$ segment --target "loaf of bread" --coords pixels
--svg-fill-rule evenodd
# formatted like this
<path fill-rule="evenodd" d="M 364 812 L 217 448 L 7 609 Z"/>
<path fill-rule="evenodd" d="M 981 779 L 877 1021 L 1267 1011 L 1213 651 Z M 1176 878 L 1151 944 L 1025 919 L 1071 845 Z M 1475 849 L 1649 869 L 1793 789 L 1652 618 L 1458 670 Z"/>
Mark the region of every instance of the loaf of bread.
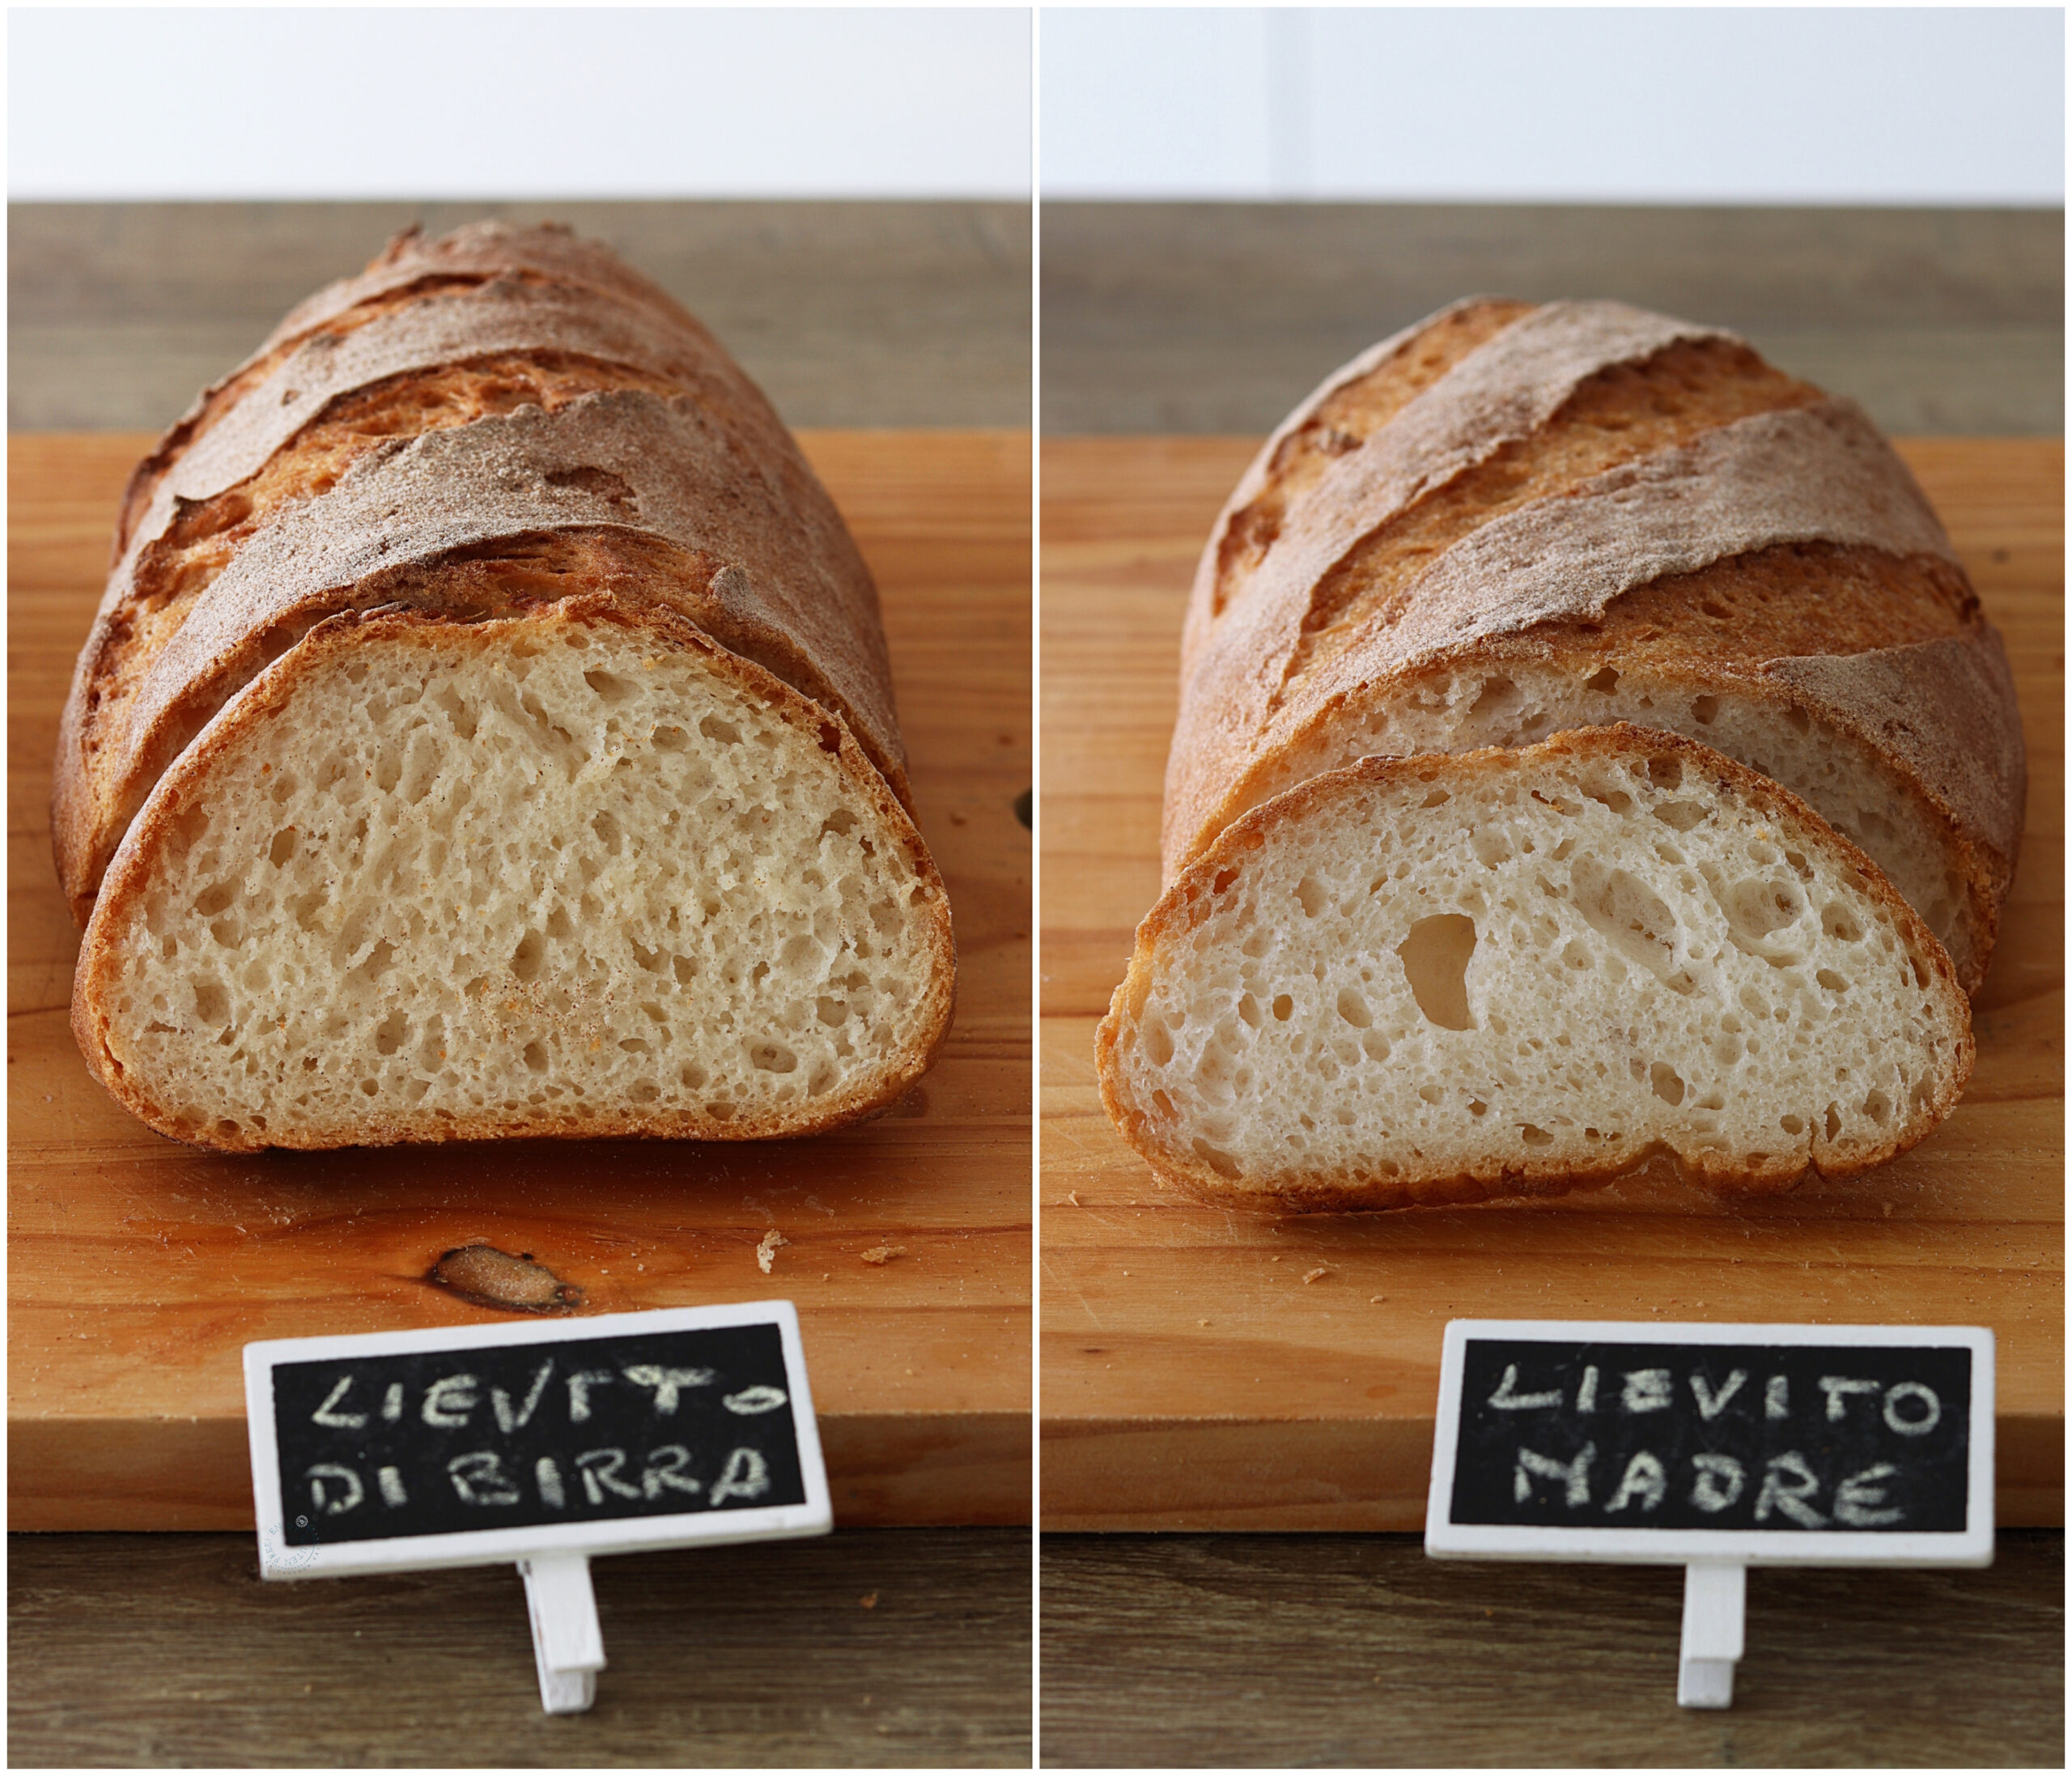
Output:
<path fill-rule="evenodd" d="M 1939 524 L 1903 465 L 1857 408 L 1775 371 L 1733 336 L 1609 303 L 1471 300 L 1383 342 L 1329 379 L 1267 441 L 1216 523 L 1190 599 L 1162 834 L 1166 885 L 1099 1038 L 1102 1091 L 1118 1126 L 1166 1177 L 1218 1200 L 1375 1207 L 1569 1188 L 1662 1162 L 1717 1186 L 1758 1188 L 1861 1170 L 1917 1141 L 1953 1104 L 1971 1064 L 1964 993 L 1983 980 L 2019 843 L 2026 766 L 2008 662 Z M 1447 960 L 1449 1022 L 1412 989 L 1436 944 Z M 1659 767 L 1686 785 L 1656 807 L 1636 784 Z M 1863 942 L 1885 971 L 1866 991 Z"/>
<path fill-rule="evenodd" d="M 874 585 L 838 513 L 766 400 L 698 324 L 604 249 L 557 228 L 477 224 L 435 241 L 403 235 L 369 269 L 299 307 L 248 363 L 203 395 L 139 466 L 124 501 L 110 584 L 76 669 L 56 764 L 53 828 L 59 876 L 84 927 L 73 1019 L 86 1058 L 121 1102 L 164 1133 L 234 1149 L 520 1135 L 639 1134 L 740 1139 L 821 1131 L 888 1106 L 927 1068 L 948 1029 L 955 973 L 948 904 L 913 815 Z"/>
<path fill-rule="evenodd" d="M 1486 299 L 1461 303 L 1376 347 L 1328 380 L 1268 440 L 1219 518 L 1199 570 L 1184 630 L 1182 704 L 1168 771 L 1163 838 L 1167 881 L 1239 814 L 1302 780 L 1362 756 L 1523 745 L 1565 728 L 1624 720 L 1699 739 L 1785 784 L 1870 854 L 1943 942 L 1969 992 L 1983 980 L 2019 843 L 2025 787 L 2023 747 L 2006 657 L 1938 521 L 1905 468 L 1856 406 L 1774 371 L 1734 336 L 1607 302 L 1520 303 Z"/>

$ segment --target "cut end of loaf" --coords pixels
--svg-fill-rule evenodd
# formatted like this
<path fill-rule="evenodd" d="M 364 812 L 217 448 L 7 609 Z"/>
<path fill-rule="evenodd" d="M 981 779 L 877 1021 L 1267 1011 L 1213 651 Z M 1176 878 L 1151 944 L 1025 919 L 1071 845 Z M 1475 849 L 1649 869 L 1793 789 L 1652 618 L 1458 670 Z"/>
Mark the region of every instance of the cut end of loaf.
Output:
<path fill-rule="evenodd" d="M 1102 1096 L 1119 1128 L 1162 1177 L 1208 1200 L 1278 1209 L 1391 1207 L 1573 1189 L 1667 1162 L 1690 1179 L 1729 1192 L 1785 1189 L 1808 1173 L 1857 1173 L 1913 1145 L 1949 1111 L 1969 1073 L 1972 1050 L 1967 1005 L 1946 953 L 1864 855 L 1795 798 L 1713 750 L 1665 734 L 1622 725 L 1569 733 L 1522 750 L 1364 761 L 1311 779 L 1245 815 L 1180 875 L 1140 929 L 1136 955 L 1098 1037 Z"/>
<path fill-rule="evenodd" d="M 162 1132 L 233 1149 L 558 1134 L 746 1138 L 820 1132 L 888 1107 L 928 1067 L 947 1030 L 955 967 L 942 882 L 903 809 L 839 720 L 673 617 L 576 600 L 520 618 L 469 624 L 404 614 L 335 620 L 315 631 L 227 706 L 161 781 L 112 865 L 89 928 L 74 1009 L 83 1049 L 118 1098 Z"/>

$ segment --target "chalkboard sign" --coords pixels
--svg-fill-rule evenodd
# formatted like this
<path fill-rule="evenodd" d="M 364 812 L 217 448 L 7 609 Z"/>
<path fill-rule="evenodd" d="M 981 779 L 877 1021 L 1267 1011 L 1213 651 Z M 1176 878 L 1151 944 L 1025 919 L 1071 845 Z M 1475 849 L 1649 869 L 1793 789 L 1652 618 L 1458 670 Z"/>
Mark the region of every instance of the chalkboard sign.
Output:
<path fill-rule="evenodd" d="M 1993 1552 L 1993 1334 L 1978 1328 L 1457 1321 L 1446 1328 L 1427 1532 L 1429 1554 L 1658 1562 L 1986 1564 Z"/>
<path fill-rule="evenodd" d="M 572 1321 L 274 1341 L 245 1347 L 247 1399 L 262 1574 L 268 1578 L 416 1568 L 826 1533 L 832 1517 L 792 1306 L 776 1302 L 610 1315 Z"/>

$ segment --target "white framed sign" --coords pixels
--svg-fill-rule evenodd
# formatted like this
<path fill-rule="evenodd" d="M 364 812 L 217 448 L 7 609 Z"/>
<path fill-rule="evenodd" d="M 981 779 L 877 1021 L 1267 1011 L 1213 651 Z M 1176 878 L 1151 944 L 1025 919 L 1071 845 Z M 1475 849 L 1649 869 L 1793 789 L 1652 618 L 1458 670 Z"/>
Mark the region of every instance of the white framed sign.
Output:
<path fill-rule="evenodd" d="M 592 1555 L 825 1534 L 833 1527 L 830 1496 L 793 1304 L 776 1301 L 537 1322 L 265 1341 L 245 1346 L 244 1370 L 261 1576 L 282 1579 L 516 1561 L 526 1576 L 544 1696 L 551 1711 L 588 1706 L 602 1655 L 586 1569 Z"/>
<path fill-rule="evenodd" d="M 1994 1339 L 1987 1328 L 1460 1319 L 1446 1328 L 1425 1540 L 1427 1554 L 1441 1557 L 1670 1564 L 1688 1568 L 1684 1700 L 1688 1706 L 1726 1706 L 1741 1646 L 1743 1573 L 1749 1565 L 1987 1566 L 1993 1557 Z"/>

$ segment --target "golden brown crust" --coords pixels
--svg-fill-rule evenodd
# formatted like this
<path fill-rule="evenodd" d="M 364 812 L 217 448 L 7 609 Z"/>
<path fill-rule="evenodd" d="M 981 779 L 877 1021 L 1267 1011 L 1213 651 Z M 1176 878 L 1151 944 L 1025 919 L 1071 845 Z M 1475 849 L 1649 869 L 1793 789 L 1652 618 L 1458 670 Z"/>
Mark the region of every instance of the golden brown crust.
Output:
<path fill-rule="evenodd" d="M 1999 646 L 1940 527 L 1903 465 L 1856 408 L 1774 372 L 1738 339 L 1610 304 L 1550 304 L 1517 318 L 1481 298 L 1378 347 L 1334 380 L 1271 441 L 1219 520 L 1197 574 L 1183 649 L 1181 704 L 1167 775 L 1161 850 L 1167 881 L 1334 725 L 1408 695 L 1433 671 L 1517 649 L 1681 677 L 1710 672 L 1780 707 L 1826 720 L 1905 797 L 1933 809 L 1968 887 L 1967 984 L 1981 981 L 2019 841 L 2022 779 L 2019 720 Z M 1333 461 L 1290 453 L 1326 398 L 1417 359 L 1427 334 L 1447 345 L 1427 358 L 1441 367 Z M 1972 663 L 1927 700 L 1911 669 L 1842 670 L 1815 662 L 1935 648 Z M 1886 720 L 1874 699 L 1904 692 L 1914 714 Z M 1454 352 L 1471 321 L 1480 342 Z"/>
<path fill-rule="evenodd" d="M 911 1035 L 900 1062 L 871 1090 L 859 1087 L 794 1116 L 721 1120 L 694 1113 L 643 1115 L 630 1106 L 616 1119 L 563 1124 L 488 1115 L 416 1126 L 372 1102 L 357 1144 L 530 1137 L 626 1137 L 747 1140 L 820 1133 L 886 1110 L 932 1064 L 946 1039 L 954 1003 L 954 949 L 947 896 L 940 875 L 911 818 L 841 720 L 666 609 L 631 610 L 622 601 L 594 593 L 567 598 L 529 614 L 533 622 L 610 624 L 651 635 L 658 647 L 692 651 L 814 745 L 836 757 L 851 787 L 905 845 L 923 888 L 935 957 L 927 996 L 908 1009 Z M 236 694 L 165 771 L 116 852 L 88 924 L 74 979 L 73 1030 L 90 1067 L 120 1104 L 159 1132 L 197 1145 L 235 1150 L 331 1143 L 258 1140 L 241 1128 L 233 1136 L 185 1123 L 145 1094 L 125 1072 L 109 1045 L 104 998 L 117 964 L 120 939 L 186 809 L 207 800 L 212 770 L 222 757 L 266 732 L 294 697 L 298 682 L 331 656 L 382 643 L 449 646 L 456 637 L 491 646 L 500 627 L 495 621 L 472 622 L 421 610 L 336 614 L 319 624 Z"/>
<path fill-rule="evenodd" d="M 899 795 L 908 795 L 874 586 L 833 505 L 760 393 L 694 321 L 600 248 L 554 230 L 464 229 L 438 242 L 401 238 L 367 274 L 314 298 L 146 459 L 125 516 L 126 542 L 78 668 L 63 720 L 53 786 L 53 829 L 61 879 L 83 924 L 108 858 L 163 765 L 224 697 L 296 633 L 295 621 L 396 597 L 394 570 L 507 541 L 520 554 L 539 531 L 611 525 L 669 546 L 642 549 L 650 579 L 622 571 L 610 580 L 638 601 L 673 603 L 724 642 L 843 714 Z M 503 498 L 501 476 L 531 485 L 532 498 Z M 472 513 L 438 496 L 473 489 Z M 452 478 L 443 491 L 423 473 L 428 461 Z"/>
<path fill-rule="evenodd" d="M 1909 1150 L 1946 1116 L 1960 1096 L 1976 1056 L 1964 993 L 1947 954 L 1916 911 L 1896 894 L 1872 860 L 1789 791 L 1716 750 L 1673 734 L 1622 724 L 1564 732 L 1533 747 L 1404 758 L 1374 757 L 1307 779 L 1231 822 L 1181 871 L 1138 928 L 1132 958 L 1096 1036 L 1096 1059 L 1103 1105 L 1115 1125 L 1164 1181 L 1212 1205 L 1304 1213 L 1433 1205 L 1566 1192 L 1604 1184 L 1652 1166 L 1670 1166 L 1686 1179 L 1726 1193 L 1768 1193 L 1791 1188 L 1811 1171 L 1826 1176 L 1854 1176 Z M 1824 852 L 1839 854 L 1862 889 L 1893 919 L 1919 979 L 1940 982 L 1961 1037 L 1955 1063 L 1914 1123 L 1882 1147 L 1845 1166 L 1822 1168 L 1811 1163 L 1709 1166 L 1657 1149 L 1593 1167 L 1568 1162 L 1492 1165 L 1486 1172 L 1362 1183 L 1347 1179 L 1292 1177 L 1255 1188 L 1237 1187 L 1194 1154 L 1159 1141 L 1156 1122 L 1134 1103 L 1117 1050 L 1127 1015 L 1141 1006 L 1155 974 L 1167 965 L 1171 946 L 1209 914 L 1219 876 L 1276 839 L 1282 827 L 1327 814 L 1335 801 L 1372 787 L 1467 780 L 1530 767 L 1536 760 L 1629 757 L 1635 752 L 1677 759 L 1683 771 L 1709 778 L 1720 792 L 1753 805 L 1784 831 Z"/>

